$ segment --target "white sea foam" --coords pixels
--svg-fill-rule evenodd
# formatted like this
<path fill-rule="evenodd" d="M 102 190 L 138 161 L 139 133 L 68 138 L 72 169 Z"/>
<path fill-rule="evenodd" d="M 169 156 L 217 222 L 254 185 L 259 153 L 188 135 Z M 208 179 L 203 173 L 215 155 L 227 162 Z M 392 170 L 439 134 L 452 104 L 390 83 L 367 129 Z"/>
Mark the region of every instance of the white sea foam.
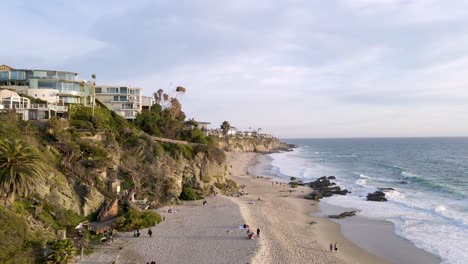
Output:
<path fill-rule="evenodd" d="M 416 174 L 408 171 L 403 170 L 401 173 L 402 176 L 411 177 L 418 177 L 420 176 Z"/>
<path fill-rule="evenodd" d="M 276 168 L 281 176 L 290 177 L 294 177 L 306 179 L 314 179 L 320 176 L 329 175 L 333 175 L 334 171 L 333 169 L 312 162 L 304 156 L 306 152 L 303 148 L 298 148 L 290 152 L 286 152 L 269 154 L 272 160 L 271 165 Z"/>
<path fill-rule="evenodd" d="M 437 213 L 433 210 L 427 210 L 421 209 L 415 210 L 419 206 L 409 205 L 403 205 L 398 202 L 393 202 L 394 198 L 404 199 L 404 195 L 398 194 L 398 192 L 387 192 L 389 201 L 385 203 L 380 203 L 365 201 L 365 197 L 349 196 L 333 196 L 324 200 L 326 202 L 335 205 L 345 207 L 350 207 L 361 210 L 361 215 L 367 217 L 377 219 L 387 220 L 395 224 L 396 234 L 413 242 L 416 246 L 441 257 L 444 263 L 467 263 L 463 261 L 468 259 L 468 252 L 464 249 L 468 248 L 468 230 L 467 226 L 454 224 L 453 219 L 444 218 L 439 215 L 440 212 L 445 212 L 448 210 L 443 206 L 436 207 Z"/>

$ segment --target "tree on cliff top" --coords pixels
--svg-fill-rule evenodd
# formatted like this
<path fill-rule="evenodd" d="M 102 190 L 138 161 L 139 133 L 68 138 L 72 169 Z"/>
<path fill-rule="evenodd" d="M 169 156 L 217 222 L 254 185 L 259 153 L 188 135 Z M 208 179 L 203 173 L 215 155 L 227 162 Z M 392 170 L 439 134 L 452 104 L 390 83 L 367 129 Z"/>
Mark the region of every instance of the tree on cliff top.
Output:
<path fill-rule="evenodd" d="M 222 130 L 224 135 L 228 135 L 227 134 L 230 128 L 231 127 L 229 122 L 228 121 L 224 121 L 221 125 L 220 127 Z"/>
<path fill-rule="evenodd" d="M 42 177 L 45 173 L 45 166 L 40 156 L 35 153 L 31 147 L 25 145 L 22 141 L 6 139 L 0 142 L 0 191 L 8 198 L 13 198 L 15 193 L 24 196 L 30 193 L 35 178 Z"/>

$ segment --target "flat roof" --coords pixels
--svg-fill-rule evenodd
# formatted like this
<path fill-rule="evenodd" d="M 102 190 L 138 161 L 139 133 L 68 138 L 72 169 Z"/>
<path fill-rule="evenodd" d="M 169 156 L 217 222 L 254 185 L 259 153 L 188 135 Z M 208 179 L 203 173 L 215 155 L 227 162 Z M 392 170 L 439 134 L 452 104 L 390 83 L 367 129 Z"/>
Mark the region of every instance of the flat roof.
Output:
<path fill-rule="evenodd" d="M 18 70 L 21 71 L 50 71 L 54 72 L 71 73 L 77 75 L 78 75 L 78 73 L 69 71 L 50 70 L 38 69 L 19 69 L 11 67 L 7 65 L 3 64 L 4 65 L 0 65 L 0 69 L 2 69 L 4 71 Z"/>

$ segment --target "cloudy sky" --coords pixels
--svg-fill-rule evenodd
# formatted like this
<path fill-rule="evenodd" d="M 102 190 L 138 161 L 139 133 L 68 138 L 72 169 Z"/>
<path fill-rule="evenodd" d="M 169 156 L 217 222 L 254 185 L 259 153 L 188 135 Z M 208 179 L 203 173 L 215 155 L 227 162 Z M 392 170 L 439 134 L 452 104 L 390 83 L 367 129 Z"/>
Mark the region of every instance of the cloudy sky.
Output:
<path fill-rule="evenodd" d="M 39 68 L 77 71 L 84 80 L 93 73 L 97 73 L 97 84 L 123 84 L 143 87 L 146 96 L 159 89 L 173 89 L 178 85 L 186 86 L 187 92 L 182 99 L 183 107 L 188 117 L 211 122 L 217 127 L 224 119 L 242 129 L 257 128 L 280 137 L 376 137 L 399 136 L 468 136 L 468 1 L 449 0 L 328 0 L 280 1 L 246 0 L 226 1 L 216 0 L 158 1 L 142 0 L 94 1 L 90 0 L 64 1 L 54 0 L 34 1 L 18 0 L 2 2 L 2 42 L 0 50 L 0 63 L 19 68 Z"/>

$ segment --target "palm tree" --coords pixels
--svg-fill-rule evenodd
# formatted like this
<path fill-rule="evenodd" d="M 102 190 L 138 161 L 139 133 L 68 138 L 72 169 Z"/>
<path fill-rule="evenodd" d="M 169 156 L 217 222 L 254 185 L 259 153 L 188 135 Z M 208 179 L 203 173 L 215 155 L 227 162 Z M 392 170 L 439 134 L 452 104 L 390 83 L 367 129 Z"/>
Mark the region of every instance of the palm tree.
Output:
<path fill-rule="evenodd" d="M 96 78 L 96 74 L 92 74 L 91 76 L 93 80 L 93 97 L 92 101 L 93 99 L 92 106 L 92 115 L 94 118 L 95 106 L 95 101 L 96 103 L 95 96 L 95 92 Z"/>
<path fill-rule="evenodd" d="M 224 121 L 221 125 L 221 127 L 220 127 L 222 130 L 224 135 L 228 135 L 227 134 L 231 126 L 230 125 L 228 121 Z"/>
<path fill-rule="evenodd" d="M 0 142 L 0 191 L 8 198 L 14 198 L 14 194 L 18 194 L 24 196 L 30 192 L 35 178 L 44 176 L 45 172 L 45 166 L 41 158 L 38 154 L 34 153 L 32 148 L 25 145 L 22 141 L 6 139 Z"/>
<path fill-rule="evenodd" d="M 49 243 L 52 254 L 48 256 L 48 263 L 58 264 L 67 263 L 71 263 L 73 260 L 76 250 L 73 241 L 69 239 L 64 239 L 62 240 L 56 240 Z"/>

